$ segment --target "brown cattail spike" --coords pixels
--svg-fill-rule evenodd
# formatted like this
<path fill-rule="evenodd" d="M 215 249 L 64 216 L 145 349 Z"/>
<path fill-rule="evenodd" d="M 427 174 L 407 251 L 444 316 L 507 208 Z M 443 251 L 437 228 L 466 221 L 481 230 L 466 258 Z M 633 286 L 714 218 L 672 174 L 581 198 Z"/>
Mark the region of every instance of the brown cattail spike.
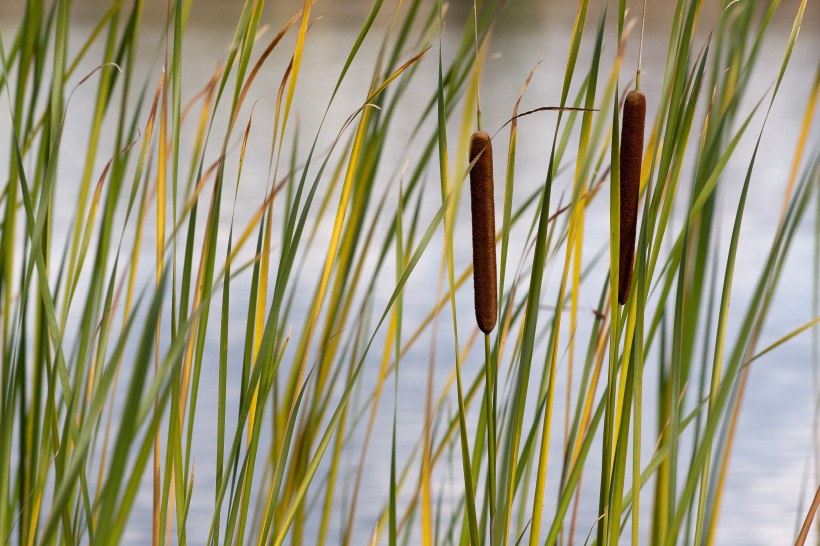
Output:
<path fill-rule="evenodd" d="M 623 305 L 628 299 L 631 285 L 636 238 L 637 219 L 646 111 L 646 99 L 643 92 L 637 89 L 629 92 L 626 97 L 623 112 L 622 133 L 620 151 L 620 242 L 618 302 Z"/>
<path fill-rule="evenodd" d="M 479 329 L 488 334 L 494 329 L 497 318 L 498 297 L 497 293 L 494 195 L 492 149 L 490 137 L 485 131 L 477 131 L 472 135 L 469 156 L 471 164 L 475 161 L 470 173 L 470 184 L 473 246 L 475 313 Z"/>

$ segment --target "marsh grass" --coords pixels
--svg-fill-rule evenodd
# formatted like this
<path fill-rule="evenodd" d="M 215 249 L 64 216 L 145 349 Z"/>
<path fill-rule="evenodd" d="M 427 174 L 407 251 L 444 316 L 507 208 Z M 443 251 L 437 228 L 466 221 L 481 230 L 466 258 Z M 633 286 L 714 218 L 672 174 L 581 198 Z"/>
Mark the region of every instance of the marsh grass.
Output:
<path fill-rule="evenodd" d="M 380 510 L 369 532 L 375 544 L 577 543 L 591 532 L 595 543 L 715 543 L 732 448 L 752 361 L 818 325 L 815 317 L 761 349 L 759 342 L 797 229 L 820 201 L 820 153 L 810 138 L 820 79 L 816 74 L 789 173 L 782 176 L 783 204 L 771 241 L 760 241 L 761 268 L 736 272 L 745 207 L 755 197 L 756 166 L 767 157 L 759 143 L 801 28 L 807 1 L 796 4 L 777 77 L 769 91 L 749 85 L 770 25 L 779 3 L 723 2 L 706 41 L 695 40 L 702 2 L 680 0 L 676 3 L 656 111 L 649 113 L 637 188 L 638 221 L 630 295 L 622 308 L 616 302 L 622 282 L 621 112 L 635 64 L 624 56 L 631 29 L 624 0 L 608 5 L 593 23 L 588 0 L 579 0 L 557 104 L 519 115 L 519 106 L 535 70 L 525 78 L 509 123 L 493 135 L 496 152 L 508 145 L 499 230 L 481 244 L 500 245 L 497 309 L 484 340 L 484 367 L 464 366 L 479 337 L 470 317 L 460 316 L 456 298 L 469 289 L 472 267 L 457 271 L 455 231 L 472 160 L 470 134 L 479 123 L 478 92 L 494 24 L 504 13 L 498 0 L 479 1 L 454 49 L 444 54 L 443 28 L 451 16 L 441 0 L 374 1 L 340 66 L 326 67 L 331 94 L 318 128 L 294 122 L 302 66 L 315 18 L 311 0 L 274 32 L 259 0 L 245 0 L 230 47 L 199 94 L 183 96 L 183 38 L 194 2 L 170 1 L 156 65 L 145 82 L 137 78 L 144 0 L 114 0 L 77 50 L 70 48 L 72 2 L 31 0 L 13 35 L 0 35 L 0 89 L 10 146 L 6 153 L 0 246 L 0 351 L 0 540 L 18 544 L 120 543 L 128 526 L 150 527 L 153 543 L 188 543 L 192 528 L 210 544 L 361 544 L 362 505 Z M 96 92 L 81 174 L 69 179 L 58 168 L 74 83 Z M 542 185 L 527 196 L 516 187 L 517 125 L 537 119 L 547 128 Z M 327 117 L 364 46 L 377 48 L 371 79 L 344 123 L 331 127 Z M 249 157 L 248 148 L 261 73 L 277 76 L 268 157 Z M 439 261 L 435 298 L 421 320 L 406 313 L 407 284 L 422 259 Z M 586 214 L 595 200 L 608 200 L 610 236 L 597 256 L 584 256 Z M 437 84 L 411 126 L 400 112 L 422 66 L 435 68 Z M 416 396 L 424 414 L 421 437 L 404 450 L 397 407 L 405 396 Z M 237 215 L 237 198 L 248 162 L 268 164 L 253 209 Z M 395 134 L 419 150 L 382 185 L 387 135 Z M 376 457 L 389 462 L 388 498 L 365 498 L 365 467 Z M 193 451 L 201 404 L 215 405 L 214 440 L 206 453 Z M 720 200 L 730 159 L 748 164 L 737 203 Z M 433 349 L 426 367 L 410 357 L 428 339 L 452 342 L 452 359 L 443 362 Z M 369 452 L 382 415 L 392 415 L 390 454 Z M 424 396 L 402 389 L 405 366 L 427 374 Z M 151 521 L 135 520 L 135 503 L 148 478 L 151 484 Z M 597 492 L 596 521 L 581 518 L 581 483 Z M 597 298 L 587 339 L 575 335 L 588 296 Z M 719 243 L 718 222 L 723 208 L 735 217 L 728 248 Z M 732 298 L 736 274 L 758 279 L 748 299 Z M 84 77 L 76 72 L 94 47 L 102 49 L 98 70 Z M 738 143 L 760 125 L 752 157 L 738 159 Z M 195 457 L 214 459 L 213 484 L 196 473 Z M 67 180 L 79 180 L 75 202 L 56 199 Z M 193 499 L 211 498 L 211 514 L 190 513 Z M 203 387 L 203 370 L 216 369 L 216 389 Z M 448 475 L 457 477 L 453 496 L 436 484 Z M 617 29 L 616 48 L 605 48 L 606 29 Z M 656 392 L 657 408 L 644 408 L 646 391 Z M 582 44 L 593 51 L 587 66 L 578 59 Z M 568 182 L 568 195 L 557 197 L 556 180 Z M 392 375 L 392 409 L 382 400 Z M 553 437 L 555 423 L 563 423 L 560 445 Z M 557 476 L 557 488 L 547 488 L 547 472 Z M 435 182 L 441 199 L 429 206 Z M 71 221 L 57 223 L 67 207 Z"/>

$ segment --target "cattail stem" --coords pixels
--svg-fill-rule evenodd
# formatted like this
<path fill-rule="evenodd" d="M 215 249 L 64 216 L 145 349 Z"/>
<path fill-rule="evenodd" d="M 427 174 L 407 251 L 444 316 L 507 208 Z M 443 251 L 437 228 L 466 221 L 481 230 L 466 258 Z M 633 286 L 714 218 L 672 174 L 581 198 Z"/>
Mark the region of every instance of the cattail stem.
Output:
<path fill-rule="evenodd" d="M 493 173 L 492 150 L 490 136 L 485 131 L 477 131 L 471 136 L 470 161 L 473 166 L 470 172 L 470 187 L 471 199 L 474 278 L 474 297 L 476 318 L 479 328 L 486 334 L 490 334 L 496 325 L 498 304 L 497 297 L 495 226 Z"/>
<path fill-rule="evenodd" d="M 646 13 L 646 0 L 644 0 L 641 27 L 640 43 L 639 48 L 638 65 L 636 73 L 636 89 L 640 89 L 641 78 L 642 56 L 644 40 L 645 21 Z"/>
<path fill-rule="evenodd" d="M 496 466 L 496 442 L 495 419 L 495 405 L 494 400 L 495 386 L 495 371 L 493 365 L 492 354 L 490 344 L 490 335 L 485 333 L 485 403 L 487 410 L 487 423 L 488 469 L 487 479 L 488 483 L 489 509 L 491 521 L 495 516 Z"/>
<path fill-rule="evenodd" d="M 641 90 L 632 90 L 626 96 L 623 113 L 622 133 L 620 151 L 620 240 L 618 301 L 622 305 L 628 300 L 631 284 L 635 249 L 638 207 L 646 109 L 646 98 Z"/>
<path fill-rule="evenodd" d="M 478 38 L 477 6 L 477 1 L 474 0 L 473 4 L 474 26 L 474 36 L 475 58 L 476 67 L 480 66 L 479 65 Z M 477 129 L 481 131 L 481 117 L 480 94 L 480 78 L 477 78 L 476 87 L 476 105 L 477 125 Z"/>

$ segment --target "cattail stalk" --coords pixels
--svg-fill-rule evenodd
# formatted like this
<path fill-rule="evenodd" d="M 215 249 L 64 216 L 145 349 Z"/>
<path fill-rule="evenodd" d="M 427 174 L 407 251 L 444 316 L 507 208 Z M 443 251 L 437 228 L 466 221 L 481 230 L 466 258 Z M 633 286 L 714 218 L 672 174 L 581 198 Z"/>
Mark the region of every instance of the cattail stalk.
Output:
<path fill-rule="evenodd" d="M 474 274 L 474 291 L 475 313 L 478 326 L 485 335 L 485 401 L 487 412 L 488 489 L 490 517 L 495 517 L 496 448 L 495 415 L 495 373 L 490 345 L 490 334 L 496 325 L 498 302 L 497 290 L 495 220 L 492 149 L 490 135 L 484 131 L 478 130 L 471 137 L 469 161 L 473 166 L 470 172 L 470 181 Z"/>
<path fill-rule="evenodd" d="M 485 131 L 477 131 L 472 135 L 470 149 L 470 163 L 475 162 L 470 173 L 470 187 L 471 199 L 474 278 L 474 296 L 476 320 L 481 331 L 487 334 L 491 333 L 496 324 L 498 303 L 497 292 L 494 196 L 492 151 L 490 136 Z"/>
<path fill-rule="evenodd" d="M 624 105 L 620 153 L 620 240 L 618 300 L 621 305 L 625 304 L 629 296 L 633 271 L 636 237 L 637 219 L 646 111 L 646 98 L 642 91 L 635 89 L 627 94 Z"/>

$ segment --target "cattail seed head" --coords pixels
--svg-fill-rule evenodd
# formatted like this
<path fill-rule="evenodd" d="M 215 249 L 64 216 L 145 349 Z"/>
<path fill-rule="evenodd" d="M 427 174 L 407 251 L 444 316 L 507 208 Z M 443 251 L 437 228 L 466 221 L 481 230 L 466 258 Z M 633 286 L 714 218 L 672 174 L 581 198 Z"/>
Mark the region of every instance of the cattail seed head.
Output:
<path fill-rule="evenodd" d="M 495 226 L 494 194 L 492 150 L 490 136 L 485 131 L 476 131 L 472 136 L 470 146 L 470 163 L 475 162 L 470 172 L 470 184 L 473 248 L 475 313 L 479 328 L 488 335 L 494 329 L 497 318 L 498 299 L 497 292 Z"/>
<path fill-rule="evenodd" d="M 636 89 L 627 94 L 624 105 L 620 152 L 620 245 L 618 302 L 623 305 L 628 299 L 631 285 L 636 238 L 637 219 L 646 111 L 646 99 L 643 92 Z"/>

